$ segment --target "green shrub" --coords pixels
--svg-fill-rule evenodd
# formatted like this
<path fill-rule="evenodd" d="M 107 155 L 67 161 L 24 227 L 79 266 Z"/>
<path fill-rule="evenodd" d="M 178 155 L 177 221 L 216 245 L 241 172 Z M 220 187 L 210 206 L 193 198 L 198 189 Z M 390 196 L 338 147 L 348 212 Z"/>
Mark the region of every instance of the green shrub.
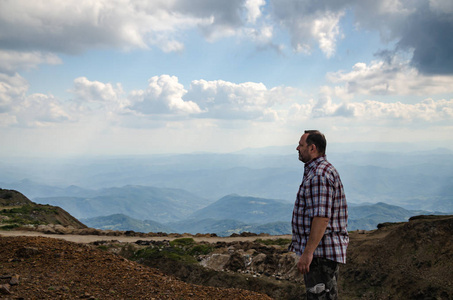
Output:
<path fill-rule="evenodd" d="M 209 245 L 201 244 L 197 245 L 196 245 L 189 250 L 188 253 L 193 256 L 204 255 L 206 255 L 212 252 L 213 251 L 213 247 Z"/>
<path fill-rule="evenodd" d="M 170 247 L 157 247 L 153 246 L 142 249 L 135 252 L 131 255 L 131 259 L 136 260 L 142 259 L 147 260 L 155 260 L 164 258 L 169 259 L 175 261 L 179 261 L 187 263 L 196 263 L 197 261 L 196 257 L 200 255 L 204 255 L 208 254 L 213 251 L 213 247 L 209 245 L 205 244 L 198 244 L 191 238 L 179 238 L 181 239 L 176 239 L 170 242 Z M 123 249 L 126 251 L 128 249 Z"/>
<path fill-rule="evenodd" d="M 178 238 L 180 239 L 176 239 L 170 242 L 170 245 L 173 247 L 179 246 L 182 247 L 186 247 L 191 246 L 196 243 L 195 242 L 193 238 Z"/>
<path fill-rule="evenodd" d="M 97 247 L 97 248 L 104 251 L 108 251 L 109 247 L 105 245 L 100 245 L 98 246 Z"/>
<path fill-rule="evenodd" d="M 17 224 L 11 224 L 9 225 L 0 226 L 0 230 L 11 230 L 16 228 L 20 226 Z"/>
<path fill-rule="evenodd" d="M 161 249 L 157 248 L 150 247 L 142 249 L 133 254 L 132 260 L 137 260 L 142 259 L 147 260 L 168 259 L 175 261 L 180 261 L 188 263 L 195 263 L 196 259 L 190 255 L 184 250 L 180 248 L 176 247 L 166 247 Z"/>

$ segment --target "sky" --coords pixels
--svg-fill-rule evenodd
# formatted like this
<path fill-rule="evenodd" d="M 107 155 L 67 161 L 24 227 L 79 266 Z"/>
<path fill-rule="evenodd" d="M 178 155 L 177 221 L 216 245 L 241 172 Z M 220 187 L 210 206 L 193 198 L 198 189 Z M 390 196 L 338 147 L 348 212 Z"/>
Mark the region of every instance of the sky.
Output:
<path fill-rule="evenodd" d="M 231 152 L 246 148 L 292 145 L 296 146 L 304 129 L 318 129 L 324 133 L 329 143 L 373 143 L 379 151 L 379 144 L 394 142 L 424 145 L 433 149 L 440 147 L 453 148 L 453 0 L 319 0 L 152 0 L 0 0 L 0 157 L 17 156 L 50 156 L 109 155 L 204 152 Z"/>

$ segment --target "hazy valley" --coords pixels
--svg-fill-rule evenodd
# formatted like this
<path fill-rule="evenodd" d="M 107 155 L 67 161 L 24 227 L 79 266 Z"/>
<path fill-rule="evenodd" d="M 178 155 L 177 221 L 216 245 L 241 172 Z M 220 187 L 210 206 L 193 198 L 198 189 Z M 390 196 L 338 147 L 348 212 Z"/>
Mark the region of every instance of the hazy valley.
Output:
<path fill-rule="evenodd" d="M 261 233 L 282 234 L 289 233 L 292 208 L 303 171 L 303 164 L 297 160 L 297 152 L 289 147 L 276 147 L 265 149 L 251 149 L 237 153 L 223 154 L 206 153 L 123 157 L 101 157 L 60 159 L 27 159 L 19 158 L 0 161 L 0 188 L 18 190 L 37 203 L 59 206 L 88 225 L 98 228 L 119 228 L 124 230 L 202 233 L 208 232 L 224 235 L 246 231 Z M 412 216 L 422 214 L 445 214 L 453 212 L 453 152 L 443 149 L 413 152 L 371 151 L 353 151 L 334 145 L 337 152 L 328 153 L 328 158 L 340 172 L 349 204 L 349 230 L 364 229 L 375 229 L 378 223 L 404 221 Z"/>

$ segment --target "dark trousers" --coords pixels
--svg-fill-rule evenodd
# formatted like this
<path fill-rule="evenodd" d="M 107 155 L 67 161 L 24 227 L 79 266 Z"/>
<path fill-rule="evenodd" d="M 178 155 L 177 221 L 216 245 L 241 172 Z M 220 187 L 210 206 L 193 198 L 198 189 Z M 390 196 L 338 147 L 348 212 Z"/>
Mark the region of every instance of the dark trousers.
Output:
<path fill-rule="evenodd" d="M 339 263 L 334 261 L 323 258 L 314 258 L 310 266 L 310 271 L 306 274 L 304 274 L 304 278 L 306 289 L 306 299 L 310 300 L 313 299 L 338 299 L 338 295 L 337 282 L 339 270 Z"/>

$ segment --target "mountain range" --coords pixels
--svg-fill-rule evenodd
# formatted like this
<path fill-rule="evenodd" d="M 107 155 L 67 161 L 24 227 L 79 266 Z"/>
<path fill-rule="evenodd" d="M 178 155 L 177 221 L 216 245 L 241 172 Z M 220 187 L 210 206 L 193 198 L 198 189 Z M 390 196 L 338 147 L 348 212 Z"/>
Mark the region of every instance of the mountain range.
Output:
<path fill-rule="evenodd" d="M 121 213 L 142 220 L 148 219 L 158 222 L 167 222 L 170 220 L 177 221 L 186 218 L 186 216 L 207 205 L 208 201 L 181 189 L 161 188 L 128 185 L 120 188 L 110 188 L 97 191 L 90 191 L 91 196 L 81 197 L 57 197 L 37 198 L 33 199 L 38 203 L 48 204 L 63 207 L 68 210 L 71 214 L 77 218 L 88 218 Z"/>
<path fill-rule="evenodd" d="M 241 196 L 236 194 L 223 197 L 217 201 L 190 214 L 186 214 L 186 218 L 176 221 L 162 223 L 147 219 L 140 220 L 136 217 L 130 217 L 124 210 L 115 215 L 80 219 L 83 223 L 90 227 L 101 229 L 131 230 L 135 231 L 146 232 L 189 233 L 193 234 L 200 233 L 215 233 L 220 236 L 227 236 L 233 233 L 251 232 L 256 233 L 267 233 L 275 235 L 284 234 L 291 234 L 291 219 L 293 204 L 280 200 Z M 348 230 L 375 230 L 378 224 L 388 222 L 403 222 L 416 215 L 433 213 L 420 210 L 409 210 L 396 206 L 382 203 L 349 206 L 349 215 Z M 440 212 L 433 212 L 437 214 L 445 214 Z M 71 208 L 65 207 L 69 212 Z"/>
<path fill-rule="evenodd" d="M 151 228 L 181 232 L 213 232 L 225 234 L 245 231 L 266 232 L 288 232 L 293 202 L 302 177 L 303 165 L 297 158 L 295 146 L 260 149 L 249 149 L 234 153 L 205 153 L 104 157 L 46 158 L 0 158 L 0 188 L 18 190 L 37 203 L 60 206 L 79 219 L 90 220 L 94 218 L 120 215 L 137 220 L 141 225 L 123 220 L 125 224 L 140 231 Z M 403 145 L 385 144 L 364 151 L 359 151 L 349 144 L 346 151 L 334 144 L 329 146 L 327 158 L 339 170 L 348 200 L 350 216 L 349 229 L 374 229 L 380 222 L 403 221 L 411 216 L 422 213 L 453 213 L 453 152 L 447 149 L 435 149 L 427 151 L 415 151 Z M 117 217 L 110 221 L 95 221 L 96 226 L 122 227 Z"/>
<path fill-rule="evenodd" d="M 303 174 L 303 164 L 299 161 L 294 146 L 274 151 L 267 149 L 257 149 L 226 154 L 206 153 L 156 155 L 141 156 L 56 158 L 0 158 L 0 187 L 22 191 L 29 198 L 62 196 L 67 197 L 86 197 L 89 191 L 128 185 L 151 186 L 161 188 L 182 189 L 212 203 L 225 195 L 236 194 L 264 198 L 293 201 Z M 383 202 L 409 209 L 448 212 L 453 211 L 453 152 L 445 149 L 435 149 L 428 151 L 389 151 L 392 144 L 379 145 L 380 150 L 340 152 L 335 144 L 328 147 L 327 159 L 339 170 L 349 203 L 372 203 Z"/>

